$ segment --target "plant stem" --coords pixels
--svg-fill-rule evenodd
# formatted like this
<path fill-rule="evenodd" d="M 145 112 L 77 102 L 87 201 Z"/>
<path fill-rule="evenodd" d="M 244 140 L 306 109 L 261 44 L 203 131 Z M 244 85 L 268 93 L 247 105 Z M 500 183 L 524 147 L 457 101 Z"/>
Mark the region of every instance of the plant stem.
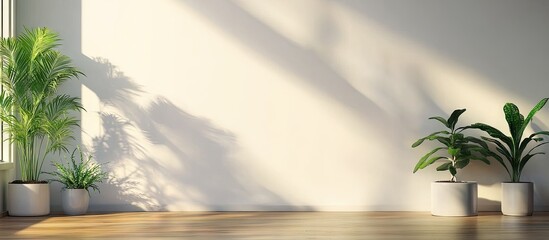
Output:
<path fill-rule="evenodd" d="M 452 168 L 453 166 L 455 170 L 456 157 L 454 156 L 452 156 Z M 454 182 L 458 181 L 457 180 L 456 176 L 452 174 L 452 181 Z"/>

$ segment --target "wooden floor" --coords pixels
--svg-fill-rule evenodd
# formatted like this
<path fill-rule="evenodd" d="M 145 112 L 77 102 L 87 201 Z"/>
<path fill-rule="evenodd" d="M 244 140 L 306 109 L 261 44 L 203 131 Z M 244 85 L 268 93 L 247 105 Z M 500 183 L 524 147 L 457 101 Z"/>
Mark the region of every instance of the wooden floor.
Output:
<path fill-rule="evenodd" d="M 531 217 L 512 217 L 502 216 L 498 213 L 483 213 L 475 217 L 434 217 L 424 212 L 275 212 L 133 212 L 127 213 L 92 214 L 83 216 L 69 216 L 55 215 L 44 217 L 8 217 L 0 218 L 0 238 L 12 238 L 35 239 L 41 238 L 70 239 L 92 238 L 103 239 L 156 239 L 160 238 L 187 239 L 345 239 L 496 239 L 549 239 L 549 213 L 537 213 Z"/>

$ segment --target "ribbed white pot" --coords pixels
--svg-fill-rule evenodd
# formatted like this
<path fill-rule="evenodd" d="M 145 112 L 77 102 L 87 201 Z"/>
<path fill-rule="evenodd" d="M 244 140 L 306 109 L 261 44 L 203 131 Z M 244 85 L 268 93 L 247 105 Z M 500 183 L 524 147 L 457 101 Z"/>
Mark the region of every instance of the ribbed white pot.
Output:
<path fill-rule="evenodd" d="M 501 184 L 502 188 L 501 210 L 504 215 L 513 216 L 531 216 L 533 213 L 534 202 L 533 199 L 534 190 L 534 186 L 532 182 L 520 182 L 516 183 L 510 182 L 505 182 Z"/>
<path fill-rule="evenodd" d="M 431 214 L 437 216 L 474 216 L 478 215 L 477 207 L 478 191 L 477 182 L 431 182 Z"/>
<path fill-rule="evenodd" d="M 62 205 L 64 213 L 68 215 L 81 215 L 86 213 L 88 208 L 89 202 L 89 192 L 84 189 L 65 189 L 62 193 Z"/>
<path fill-rule="evenodd" d="M 9 183 L 7 193 L 7 208 L 9 216 L 39 216 L 48 215 L 50 212 L 50 188 L 48 183 L 19 184 L 17 183 Z"/>

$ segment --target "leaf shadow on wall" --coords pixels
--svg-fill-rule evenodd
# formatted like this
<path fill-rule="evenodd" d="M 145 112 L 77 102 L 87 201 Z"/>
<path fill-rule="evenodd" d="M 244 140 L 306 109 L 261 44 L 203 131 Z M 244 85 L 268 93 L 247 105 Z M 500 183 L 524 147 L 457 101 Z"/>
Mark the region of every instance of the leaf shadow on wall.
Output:
<path fill-rule="evenodd" d="M 103 109 L 98 113 L 102 126 L 102 134 L 93 138 L 94 149 L 97 159 L 101 162 L 108 163 L 107 170 L 116 174 L 102 189 L 115 199 L 106 200 L 110 203 L 120 201 L 127 203 L 125 210 L 281 210 L 313 210 L 305 207 L 293 206 L 280 196 L 257 183 L 243 171 L 244 167 L 239 165 L 238 160 L 233 155 L 238 147 L 237 137 L 230 132 L 217 127 L 207 119 L 194 116 L 186 112 L 165 98 L 154 96 L 144 104 L 142 100 L 152 95 L 133 82 L 106 59 L 94 58 L 96 69 L 90 72 L 105 74 L 100 76 L 88 76 L 94 81 L 87 81 L 85 86 L 98 95 Z M 149 152 L 155 148 L 160 152 Z M 120 206 L 115 207 L 120 211 Z"/>

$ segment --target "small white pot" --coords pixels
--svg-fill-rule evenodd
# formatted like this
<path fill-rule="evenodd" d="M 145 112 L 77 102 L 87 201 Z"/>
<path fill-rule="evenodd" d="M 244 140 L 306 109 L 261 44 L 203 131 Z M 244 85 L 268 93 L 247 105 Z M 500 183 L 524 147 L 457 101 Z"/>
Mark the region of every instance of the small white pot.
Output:
<path fill-rule="evenodd" d="M 88 208 L 89 202 L 89 194 L 87 190 L 83 189 L 65 189 L 62 193 L 62 205 L 64 213 L 68 215 L 81 215 L 86 213 Z"/>
<path fill-rule="evenodd" d="M 502 188 L 501 210 L 504 215 L 513 216 L 531 216 L 533 212 L 534 203 L 533 202 L 534 186 L 532 182 L 520 182 L 516 183 L 510 182 L 505 182 L 501 184 Z"/>
<path fill-rule="evenodd" d="M 9 183 L 7 193 L 7 208 L 9 216 L 39 216 L 48 215 L 50 212 L 50 189 L 48 183 L 37 183 L 29 184 Z"/>
<path fill-rule="evenodd" d="M 437 216 L 474 216 L 478 215 L 477 207 L 478 191 L 477 182 L 431 182 L 431 214 Z"/>

